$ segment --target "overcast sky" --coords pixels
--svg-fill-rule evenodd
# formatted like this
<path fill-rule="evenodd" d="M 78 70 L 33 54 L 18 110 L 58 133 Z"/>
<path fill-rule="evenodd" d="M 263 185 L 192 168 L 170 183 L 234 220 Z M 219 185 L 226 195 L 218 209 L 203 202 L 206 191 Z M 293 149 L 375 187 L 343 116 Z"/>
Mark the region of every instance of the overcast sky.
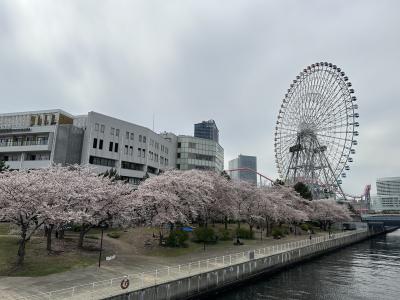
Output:
<path fill-rule="evenodd" d="M 367 183 L 372 183 L 374 194 L 376 177 L 400 176 L 400 48 L 400 1 L 319 1 L 241 1 L 189 0 L 169 1 L 105 1 L 97 0 L 33 1 L 3 0 L 0 4 L 0 80 L 1 112 L 8 112 L 60 108 L 74 114 L 83 114 L 93 110 L 151 128 L 154 113 L 156 131 L 169 131 L 179 134 L 193 134 L 193 123 L 213 118 L 220 129 L 220 142 L 225 150 L 225 164 L 240 153 L 257 156 L 259 171 L 272 177 L 277 177 L 274 159 L 273 138 L 277 113 L 286 90 L 293 79 L 305 66 L 318 61 L 334 62 L 344 70 L 352 83 L 359 101 L 360 124 L 357 151 L 343 186 L 347 192 L 360 194 Z"/>

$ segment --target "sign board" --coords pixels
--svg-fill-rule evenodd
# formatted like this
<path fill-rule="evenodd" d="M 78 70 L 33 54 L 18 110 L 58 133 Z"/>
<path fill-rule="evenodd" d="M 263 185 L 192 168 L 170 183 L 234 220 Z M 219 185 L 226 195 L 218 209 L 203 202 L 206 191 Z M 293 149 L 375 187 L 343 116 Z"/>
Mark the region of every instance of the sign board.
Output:
<path fill-rule="evenodd" d="M 111 256 L 107 256 L 106 259 L 106 261 L 108 261 L 112 260 L 116 258 L 116 255 L 115 254 Z"/>

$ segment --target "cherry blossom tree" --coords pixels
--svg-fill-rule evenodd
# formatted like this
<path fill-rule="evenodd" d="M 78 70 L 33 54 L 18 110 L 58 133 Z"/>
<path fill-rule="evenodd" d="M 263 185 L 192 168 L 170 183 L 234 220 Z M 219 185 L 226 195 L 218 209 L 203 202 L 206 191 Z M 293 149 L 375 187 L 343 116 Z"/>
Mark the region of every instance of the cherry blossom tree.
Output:
<path fill-rule="evenodd" d="M 331 225 L 336 222 L 346 221 L 351 220 L 350 213 L 346 206 L 339 204 L 333 199 L 323 199 L 319 200 L 315 200 L 311 202 L 311 206 L 313 210 L 310 216 L 311 219 L 319 222 L 322 229 L 326 231 L 328 227 L 330 229 Z"/>
<path fill-rule="evenodd" d="M 208 212 L 207 213 L 208 219 L 212 221 L 220 221 L 224 222 L 225 229 L 227 229 L 228 220 L 235 220 L 238 218 L 238 214 L 236 208 L 237 203 L 240 201 L 238 192 L 235 188 L 235 183 L 233 183 L 225 173 L 219 174 L 215 172 L 204 172 L 203 170 L 203 175 L 212 180 L 212 194 L 208 203 L 206 207 Z M 208 220 L 204 223 L 207 224 Z"/>
<path fill-rule="evenodd" d="M 91 168 L 76 166 L 70 166 L 70 180 L 68 183 L 69 194 L 67 196 L 68 208 L 69 214 L 71 214 L 75 224 L 80 225 L 80 233 L 77 247 L 82 248 L 85 235 L 95 226 L 99 226 L 103 224 L 116 224 L 123 225 L 131 222 L 130 216 L 131 208 L 129 195 L 133 192 L 132 187 L 127 183 L 120 181 L 115 181 L 108 177 L 98 176 Z"/>
<path fill-rule="evenodd" d="M 50 207 L 46 201 L 57 196 L 53 190 L 52 183 L 46 175 L 46 170 L 31 170 L 29 171 L 23 170 L 21 171 L 6 171 L 0 174 L 0 220 L 10 222 L 18 226 L 20 233 L 19 244 L 17 258 L 17 265 L 22 265 L 25 255 L 25 250 L 26 244 L 37 229 L 43 225 L 49 215 L 51 214 Z"/>
<path fill-rule="evenodd" d="M 213 188 L 212 180 L 208 173 L 197 170 L 184 171 L 172 170 L 168 170 L 160 175 L 151 177 L 140 184 L 134 195 L 138 199 L 137 202 L 141 206 L 138 210 L 141 218 L 145 224 L 161 228 L 159 229 L 160 244 L 162 240 L 162 226 L 169 225 L 171 229 L 175 224 L 186 224 L 198 220 L 206 220 L 208 217 L 208 206 L 211 200 Z"/>
<path fill-rule="evenodd" d="M 253 227 L 258 224 L 259 224 L 262 219 L 261 210 L 262 203 L 264 195 L 261 190 L 261 189 L 256 186 L 245 181 L 241 181 L 236 184 L 236 189 L 239 196 L 236 202 L 236 207 L 238 218 L 238 228 L 240 228 L 240 221 L 245 221 L 249 226 L 251 234 L 253 233 Z"/>

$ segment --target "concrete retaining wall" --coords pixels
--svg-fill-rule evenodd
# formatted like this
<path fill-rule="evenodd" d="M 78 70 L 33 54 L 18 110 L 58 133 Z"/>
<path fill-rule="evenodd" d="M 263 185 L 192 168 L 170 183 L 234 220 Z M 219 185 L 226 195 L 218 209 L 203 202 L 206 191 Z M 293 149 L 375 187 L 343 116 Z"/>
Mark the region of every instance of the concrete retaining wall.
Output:
<path fill-rule="evenodd" d="M 231 285 L 238 284 L 258 276 L 278 271 L 280 269 L 299 262 L 360 241 L 380 232 L 369 233 L 367 232 L 360 232 L 355 234 L 310 245 L 269 256 L 256 259 L 215 270 L 169 282 L 107 298 L 104 299 L 121 300 L 162 300 L 187 299 L 200 297 L 217 291 L 226 288 Z"/>

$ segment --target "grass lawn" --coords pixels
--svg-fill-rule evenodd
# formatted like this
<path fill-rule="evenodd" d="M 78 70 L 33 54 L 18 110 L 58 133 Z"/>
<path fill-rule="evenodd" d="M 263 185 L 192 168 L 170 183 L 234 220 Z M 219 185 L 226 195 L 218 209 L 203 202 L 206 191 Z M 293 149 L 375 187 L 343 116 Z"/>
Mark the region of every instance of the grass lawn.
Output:
<path fill-rule="evenodd" d="M 7 235 L 9 232 L 10 225 L 7 223 L 0 223 L 0 235 Z"/>
<path fill-rule="evenodd" d="M 45 249 L 45 239 L 40 237 L 35 237 L 29 242 L 27 244 L 25 261 L 22 267 L 17 269 L 15 268 L 15 264 L 18 247 L 18 238 L 14 236 L 0 236 L 0 276 L 41 276 L 65 271 L 72 268 L 89 266 L 97 261 L 98 252 L 80 251 L 73 249 L 68 249 L 67 251 L 49 255 Z"/>

